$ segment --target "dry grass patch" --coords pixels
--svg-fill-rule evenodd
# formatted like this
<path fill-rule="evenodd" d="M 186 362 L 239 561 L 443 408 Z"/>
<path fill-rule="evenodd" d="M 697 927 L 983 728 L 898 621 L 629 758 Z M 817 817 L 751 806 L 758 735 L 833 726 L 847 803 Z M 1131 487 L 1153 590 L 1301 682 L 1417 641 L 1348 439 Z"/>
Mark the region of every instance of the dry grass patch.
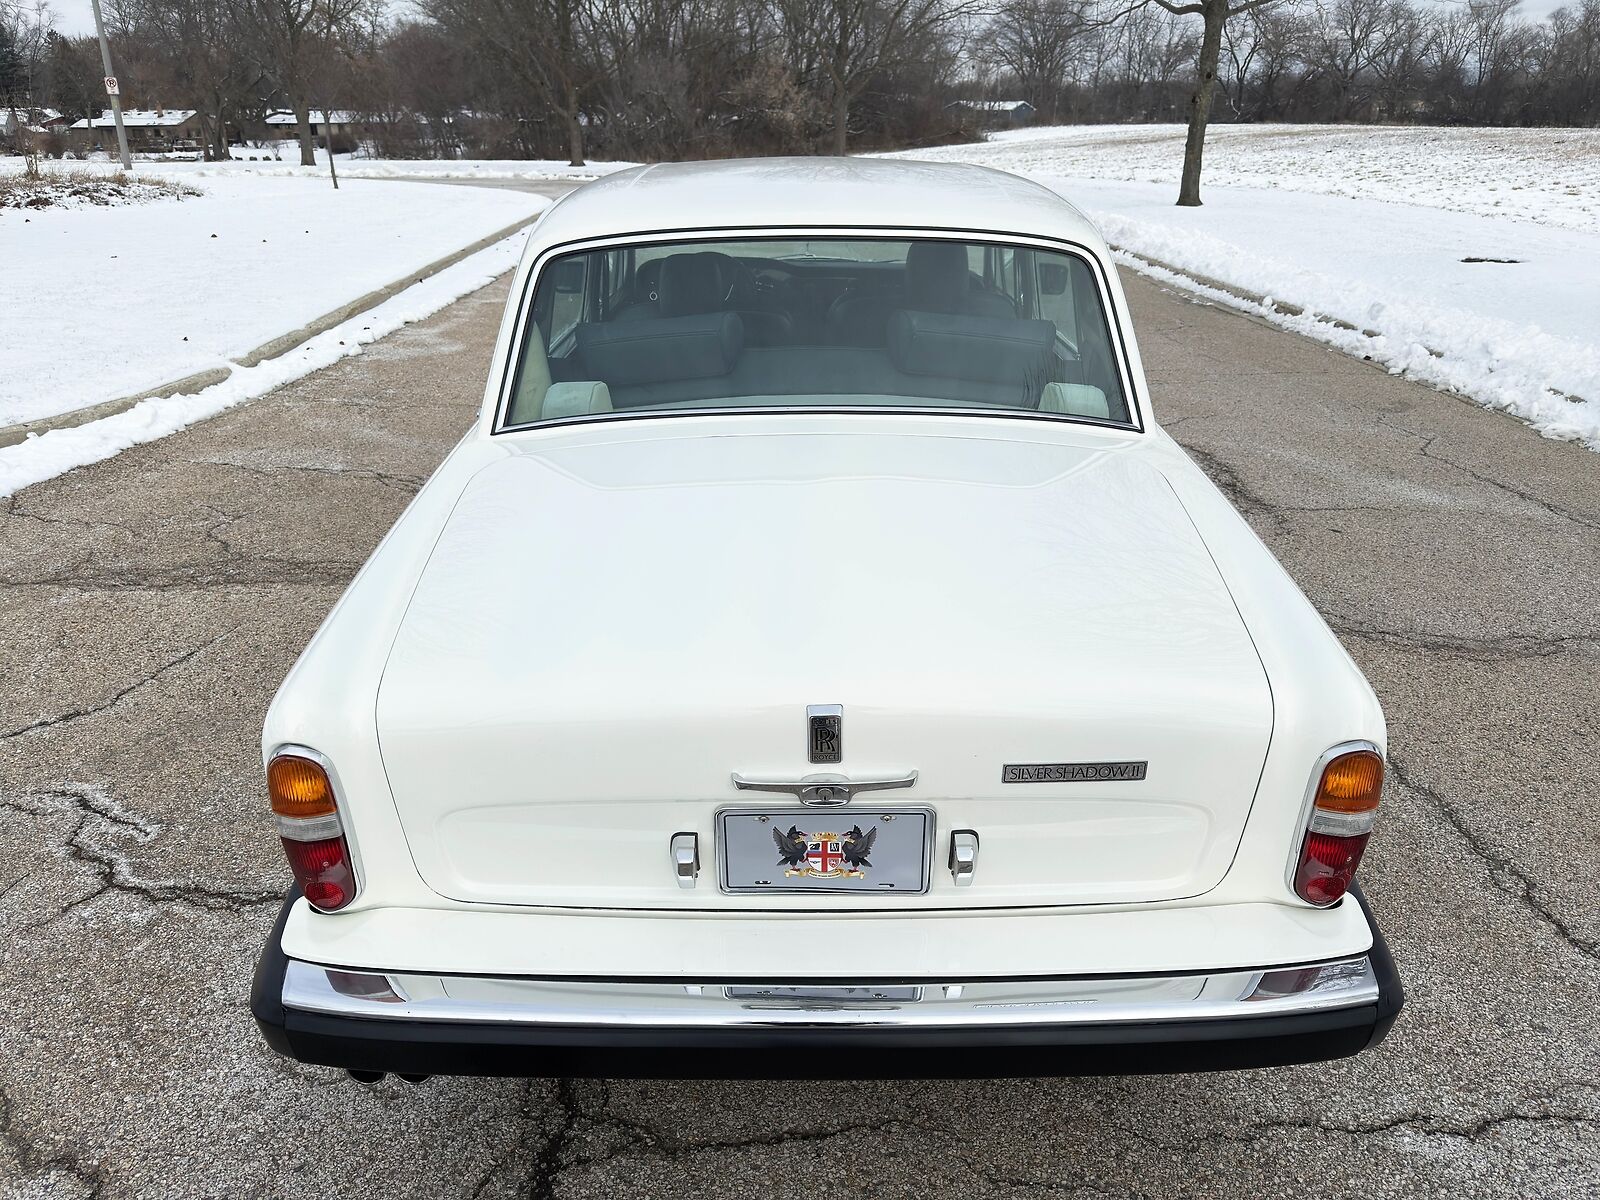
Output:
<path fill-rule="evenodd" d="M 155 200 L 187 198 L 204 194 L 198 188 L 168 179 L 135 177 L 121 171 L 107 174 L 81 168 L 58 169 L 30 162 L 20 173 L 0 172 L 0 209 L 37 209 L 150 202 Z"/>

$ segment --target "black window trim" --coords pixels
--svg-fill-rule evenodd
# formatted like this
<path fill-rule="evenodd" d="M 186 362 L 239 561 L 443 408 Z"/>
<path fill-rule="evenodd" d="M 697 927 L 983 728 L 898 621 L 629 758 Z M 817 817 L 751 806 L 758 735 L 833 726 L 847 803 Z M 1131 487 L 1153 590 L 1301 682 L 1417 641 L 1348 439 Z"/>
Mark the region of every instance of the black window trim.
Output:
<path fill-rule="evenodd" d="M 765 414 L 794 415 L 846 415 L 905 414 L 929 416 L 971 416 L 1089 426 L 1125 433 L 1146 434 L 1145 398 L 1135 386 L 1125 331 L 1111 293 L 1105 260 L 1082 243 L 1046 235 L 947 227 L 909 227 L 873 225 L 755 225 L 639 231 L 573 239 L 545 247 L 535 258 L 518 297 L 517 316 L 501 370 L 490 436 L 559 429 L 577 425 L 633 420 Z M 574 253 L 651 244 L 690 244 L 760 240 L 765 236 L 775 240 L 781 237 L 837 238 L 841 240 L 932 240 L 1028 246 L 1070 254 L 1088 265 L 1115 344 L 1118 373 L 1131 414 L 1128 422 L 1069 414 L 1020 409 L 903 405 L 772 405 L 679 409 L 642 409 L 638 411 L 589 414 L 508 424 L 509 407 L 521 374 L 523 345 L 529 329 L 533 298 L 543 272 L 553 259 Z"/>

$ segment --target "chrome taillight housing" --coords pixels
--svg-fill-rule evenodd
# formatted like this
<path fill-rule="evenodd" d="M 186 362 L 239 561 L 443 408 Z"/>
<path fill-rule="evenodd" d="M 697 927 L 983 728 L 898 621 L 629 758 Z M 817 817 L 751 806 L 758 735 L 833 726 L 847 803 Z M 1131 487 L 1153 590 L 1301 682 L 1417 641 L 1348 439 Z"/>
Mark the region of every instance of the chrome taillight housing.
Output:
<path fill-rule="evenodd" d="M 1335 903 L 1345 895 L 1359 866 L 1372 830 L 1381 792 L 1385 760 L 1371 743 L 1349 743 L 1332 748 L 1320 761 L 1310 796 L 1298 855 L 1291 865 L 1289 881 L 1294 893 L 1308 903 L 1324 908 Z"/>
<path fill-rule="evenodd" d="M 296 882 L 311 905 L 326 913 L 344 908 L 355 898 L 357 887 L 350 853 L 329 772 L 318 754 L 292 746 L 277 753 L 268 764 L 267 775 L 271 806 L 286 858 Z"/>

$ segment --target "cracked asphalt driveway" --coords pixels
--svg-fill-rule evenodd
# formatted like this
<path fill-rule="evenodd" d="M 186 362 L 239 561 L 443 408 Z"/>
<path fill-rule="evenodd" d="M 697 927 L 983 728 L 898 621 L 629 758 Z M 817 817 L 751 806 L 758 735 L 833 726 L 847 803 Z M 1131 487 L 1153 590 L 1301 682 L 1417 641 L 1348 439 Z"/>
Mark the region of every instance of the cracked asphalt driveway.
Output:
<path fill-rule="evenodd" d="M 1390 720 L 1394 769 L 1364 876 L 1410 989 L 1410 1008 L 1382 1048 L 1352 1061 L 1272 1072 L 1027 1082 L 663 1083 L 445 1080 L 360 1087 L 337 1073 L 287 1064 L 264 1049 L 245 1010 L 249 975 L 286 878 L 264 805 L 256 738 L 270 694 L 348 579 L 472 416 L 505 288 L 497 284 L 327 370 L 183 433 L 17 494 L 0 517 L 0 1196 L 755 1196 L 817 1193 L 871 1197 L 1600 1195 L 1600 835 L 1593 809 L 1600 792 L 1600 457 L 1264 326 L 1129 279 L 1160 415 L 1228 491 L 1344 639 L 1381 694 Z"/>

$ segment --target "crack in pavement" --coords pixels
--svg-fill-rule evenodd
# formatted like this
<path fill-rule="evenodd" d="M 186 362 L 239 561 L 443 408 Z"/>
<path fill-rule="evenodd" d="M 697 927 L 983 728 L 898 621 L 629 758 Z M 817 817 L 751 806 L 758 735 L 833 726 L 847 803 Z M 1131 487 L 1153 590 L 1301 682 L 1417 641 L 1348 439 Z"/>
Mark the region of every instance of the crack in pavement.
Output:
<path fill-rule="evenodd" d="M 1405 790 L 1433 806 L 1465 842 L 1474 855 L 1487 865 L 1489 878 L 1497 890 L 1521 904 L 1558 935 L 1565 944 L 1592 962 L 1600 962 L 1600 939 L 1585 937 L 1541 899 L 1536 881 L 1507 855 L 1497 850 L 1470 828 L 1456 806 L 1440 792 L 1416 781 L 1405 767 L 1392 756 L 1387 760 L 1387 774 Z"/>
<path fill-rule="evenodd" d="M 554 1200 L 561 1176 L 580 1168 L 601 1166 L 620 1160 L 678 1163 L 701 1154 L 824 1142 L 851 1135 L 889 1133 L 908 1125 L 903 1118 L 854 1122 L 829 1128 L 771 1132 L 748 1137 L 703 1141 L 683 1140 L 644 1120 L 611 1112 L 609 1083 L 601 1080 L 592 1081 L 601 1093 L 598 1104 L 585 1104 L 574 1079 L 556 1080 L 554 1102 L 559 1122 L 535 1154 L 524 1193 L 530 1200 Z M 1287 1131 L 1369 1138 L 1408 1129 L 1424 1135 L 1474 1141 L 1514 1124 L 1600 1125 L 1600 1114 L 1576 1109 L 1560 1110 L 1551 1107 L 1569 1098 L 1560 1094 L 1517 1098 L 1507 1111 L 1484 1114 L 1466 1123 L 1436 1114 L 1416 1111 L 1367 1123 L 1341 1123 L 1309 1119 L 1257 1120 L 1225 1133 L 1208 1131 L 1204 1138 L 1248 1146 Z M 1046 1193 L 1058 1193 L 1086 1186 L 1086 1179 L 1039 1179 L 993 1173 L 974 1163 L 965 1166 L 990 1185 Z M 573 1151 L 580 1134 L 590 1128 L 619 1130 L 627 1135 L 627 1144 L 610 1152 L 581 1156 Z M 479 1198 L 516 1156 L 514 1152 L 494 1161 L 470 1192 Z M 531 1118 L 533 1081 L 525 1081 L 523 1115 Z M 910 1127 L 922 1133 L 937 1133 L 937 1128 L 920 1121 Z M 1165 1143 L 1166 1149 L 1188 1150 L 1190 1142 Z M 1594 1092 L 1600 1089 L 1580 1086 L 1566 1090 Z M 1149 1142 L 1148 1130 L 1137 1135 Z"/>
<path fill-rule="evenodd" d="M 597 1103 L 586 1103 L 575 1079 L 556 1079 L 552 1098 L 558 1122 L 532 1156 L 532 1164 L 519 1192 L 530 1200 L 554 1200 L 560 1179 L 569 1172 L 623 1160 L 676 1163 L 708 1153 L 825 1142 L 854 1134 L 887 1132 L 905 1126 L 902 1117 L 873 1122 L 853 1122 L 831 1127 L 767 1133 L 739 1138 L 705 1141 L 685 1140 L 643 1120 L 610 1111 L 609 1081 L 589 1080 L 600 1093 Z M 624 1144 L 609 1151 L 585 1155 L 576 1148 L 581 1134 L 591 1130 L 607 1130 L 624 1134 Z M 491 1163 L 470 1190 L 471 1197 L 481 1197 L 519 1154 L 521 1145 Z M 532 1118 L 534 1080 L 526 1080 L 522 1108 L 524 1119 Z"/>
<path fill-rule="evenodd" d="M 34 1138 L 21 1132 L 15 1104 L 9 1092 L 0 1085 L 0 1142 L 9 1148 L 19 1167 L 37 1182 L 47 1182 L 49 1177 L 64 1174 L 75 1180 L 81 1185 L 88 1200 L 93 1200 L 105 1194 L 108 1184 L 102 1169 L 98 1164 L 85 1164 L 64 1151 L 50 1152 L 40 1147 Z"/>
<path fill-rule="evenodd" d="M 38 731 L 72 723 L 106 712 L 134 693 L 192 660 L 238 630 L 240 626 L 234 627 L 174 657 L 132 683 L 124 687 L 105 700 L 87 707 L 72 709 L 0 732 L 0 742 L 22 737 Z"/>
<path fill-rule="evenodd" d="M 179 564 L 160 571 L 106 571 L 78 574 L 63 572 L 31 579 L 0 580 L 0 588 L 15 589 L 59 587 L 78 592 L 199 591 L 231 587 L 304 586 L 343 587 L 363 564 L 354 560 L 309 561 L 265 556 L 237 556 L 224 564 L 213 561 Z"/>
<path fill-rule="evenodd" d="M 1180 443 L 1184 449 L 1215 485 L 1247 518 L 1253 514 L 1268 522 L 1279 535 L 1288 533 L 1288 524 L 1282 514 L 1281 507 L 1265 499 L 1244 482 L 1236 467 L 1210 452 L 1191 445 Z"/>
<path fill-rule="evenodd" d="M 48 515 L 24 510 L 21 506 L 18 495 L 14 494 L 5 498 L 5 515 L 15 518 L 29 520 L 48 525 L 64 525 L 89 530 L 106 528 L 122 530 L 137 535 L 142 531 L 137 527 L 128 523 L 55 515 Z"/>
<path fill-rule="evenodd" d="M 1467 465 L 1433 451 L 1434 444 L 1444 435 L 1440 433 L 1426 433 L 1380 415 L 1376 423 L 1419 439 L 1418 455 L 1463 473 L 1478 482 L 1526 502 L 1559 519 L 1572 522 L 1586 528 L 1600 530 L 1600 517 L 1590 516 L 1551 502 L 1531 492 L 1485 474 Z"/>
<path fill-rule="evenodd" d="M 1395 514 L 1449 512 L 1454 506 L 1449 503 L 1412 503 L 1370 504 L 1348 503 L 1317 505 L 1304 505 L 1269 500 L 1244 482 L 1238 468 L 1213 453 L 1180 441 L 1182 447 L 1213 482 L 1246 517 L 1254 515 L 1269 523 L 1275 536 L 1288 536 L 1293 530 L 1290 515 L 1333 515 L 1349 513 Z M 1539 502 L 1537 497 L 1526 495 L 1485 477 L 1479 477 L 1485 482 L 1539 504 L 1553 515 L 1585 525 L 1593 524 L 1600 529 L 1600 523 L 1592 523 L 1579 516 Z M 1491 515 L 1510 520 L 1522 518 L 1497 507 L 1490 510 Z"/>
<path fill-rule="evenodd" d="M 1499 662 L 1549 658 L 1575 648 L 1600 647 L 1600 635 L 1558 635 L 1506 634 L 1493 637 L 1473 638 L 1382 628 L 1332 613 L 1324 613 L 1325 621 L 1339 635 L 1410 649 L 1426 651 L 1445 657 L 1477 662 Z"/>
<path fill-rule="evenodd" d="M 213 911 L 235 911 L 282 902 L 282 890 L 251 891 L 218 889 L 191 883 L 140 879 L 125 856 L 95 836 L 101 827 L 108 827 L 112 837 L 130 837 L 139 844 L 148 844 L 160 833 L 160 826 L 116 803 L 109 795 L 92 786 L 65 784 L 48 791 L 36 793 L 26 799 L 43 802 L 36 808 L 16 799 L 0 799 L 0 809 L 37 819 L 65 816 L 76 818 L 58 847 L 63 858 L 88 869 L 99 882 L 86 893 L 66 903 L 51 915 L 33 924 L 38 928 L 52 924 L 109 892 L 133 896 L 151 904 L 179 903 Z"/>
<path fill-rule="evenodd" d="M 181 459 L 168 461 L 190 465 L 226 467 L 257 476 L 270 476 L 287 472 L 302 472 L 368 480 L 407 494 L 415 494 L 425 481 L 422 476 L 384 472 L 365 468 L 343 467 L 325 467 L 306 465 L 287 465 L 258 466 L 227 459 Z"/>
<path fill-rule="evenodd" d="M 1212 1135 L 1224 1140 L 1247 1143 L 1288 1130 L 1359 1137 L 1367 1137 L 1409 1129 L 1426 1135 L 1447 1137 L 1472 1142 L 1506 1125 L 1531 1123 L 1588 1124 L 1600 1125 L 1600 1115 L 1588 1112 L 1521 1111 L 1514 1108 L 1508 1112 L 1484 1115 L 1466 1126 L 1453 1125 L 1441 1117 L 1424 1113 L 1413 1113 L 1364 1124 L 1341 1124 L 1312 1120 L 1273 1120 L 1253 1123 L 1243 1132 Z M 1552 1102 L 1554 1097 L 1534 1097 L 1535 1102 Z"/>

